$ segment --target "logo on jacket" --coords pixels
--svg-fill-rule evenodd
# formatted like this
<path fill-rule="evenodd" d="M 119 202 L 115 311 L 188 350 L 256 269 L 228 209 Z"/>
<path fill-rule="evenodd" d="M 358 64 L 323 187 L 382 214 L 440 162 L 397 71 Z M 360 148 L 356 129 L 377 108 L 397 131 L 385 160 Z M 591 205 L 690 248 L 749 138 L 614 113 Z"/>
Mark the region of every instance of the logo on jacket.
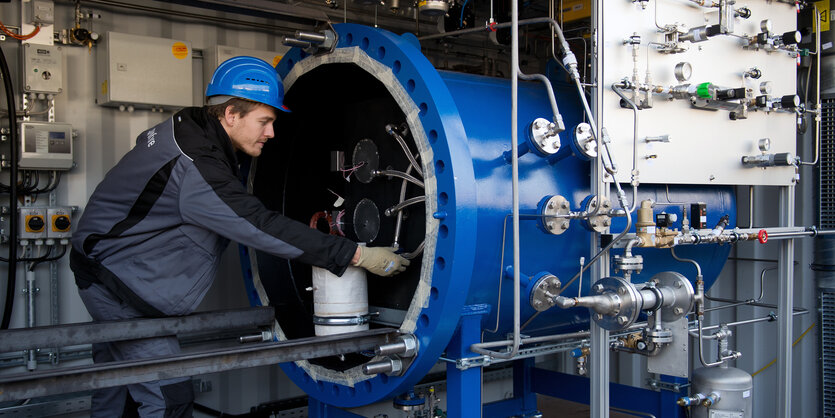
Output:
<path fill-rule="evenodd" d="M 147 147 L 149 147 L 149 148 L 155 144 L 155 137 L 156 135 L 155 128 L 153 128 L 148 131 L 146 135 L 147 137 Z"/>

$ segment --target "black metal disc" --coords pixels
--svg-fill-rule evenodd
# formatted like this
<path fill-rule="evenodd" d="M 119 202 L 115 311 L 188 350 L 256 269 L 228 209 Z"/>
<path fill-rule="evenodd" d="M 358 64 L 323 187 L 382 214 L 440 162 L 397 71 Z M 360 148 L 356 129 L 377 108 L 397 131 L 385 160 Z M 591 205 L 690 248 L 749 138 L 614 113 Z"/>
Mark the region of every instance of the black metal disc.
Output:
<path fill-rule="evenodd" d="M 362 139 L 355 145 L 352 160 L 354 167 L 358 167 L 354 172 L 355 177 L 362 183 L 370 183 L 373 178 L 373 172 L 379 169 L 379 156 L 378 149 L 375 143 L 369 139 Z"/>
<path fill-rule="evenodd" d="M 354 211 L 353 221 L 355 233 L 360 242 L 371 243 L 376 239 L 380 228 L 380 216 L 378 206 L 371 200 L 365 197 L 357 205 Z"/>

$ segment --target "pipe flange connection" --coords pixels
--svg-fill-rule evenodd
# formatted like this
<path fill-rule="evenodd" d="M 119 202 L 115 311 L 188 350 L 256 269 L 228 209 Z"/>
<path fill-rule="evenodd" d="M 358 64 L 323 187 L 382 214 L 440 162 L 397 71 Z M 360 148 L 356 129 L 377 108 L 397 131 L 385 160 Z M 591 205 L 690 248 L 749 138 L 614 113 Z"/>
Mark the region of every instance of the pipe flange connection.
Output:
<path fill-rule="evenodd" d="M 586 198 L 583 203 L 583 210 L 588 214 L 595 214 L 584 221 L 584 226 L 588 229 L 595 232 L 602 233 L 606 231 L 611 226 L 611 217 L 612 203 L 608 198 L 600 196 L 600 204 L 598 209 L 598 196 L 593 195 Z"/>
<path fill-rule="evenodd" d="M 616 255 L 614 258 L 615 266 L 615 270 L 619 272 L 630 272 L 641 273 L 643 266 L 643 258 L 639 255 L 627 256 Z"/>
<path fill-rule="evenodd" d="M 573 139 L 576 150 L 584 159 L 589 160 L 596 158 L 598 156 L 597 143 L 594 138 L 594 134 L 589 123 L 580 123 L 575 127 Z"/>
<path fill-rule="evenodd" d="M 609 331 L 617 331 L 625 329 L 634 323 L 637 319 L 640 313 L 642 304 L 642 298 L 636 287 L 631 283 L 619 277 L 606 277 L 596 282 L 591 289 L 593 296 L 607 296 L 616 302 L 617 309 L 608 309 L 608 312 L 602 312 L 594 307 L 590 307 L 590 312 L 592 317 L 599 326 Z"/>
<path fill-rule="evenodd" d="M 544 118 L 536 118 L 531 124 L 528 133 L 530 142 L 540 155 L 546 156 L 554 154 L 560 150 L 561 142 L 557 130 L 556 124 Z"/>
<path fill-rule="evenodd" d="M 541 312 L 551 308 L 555 305 L 555 298 L 559 293 L 561 286 L 560 280 L 555 276 L 551 274 L 545 274 L 540 277 L 534 284 L 530 293 L 530 299 L 529 301 L 532 308 L 538 312 Z"/>
<path fill-rule="evenodd" d="M 539 222 L 542 229 L 551 234 L 558 235 L 562 234 L 569 228 L 570 222 L 567 216 L 570 214 L 570 205 L 567 199 L 559 195 L 554 196 L 547 196 L 541 201 L 538 214 L 542 215 Z"/>
<path fill-rule="evenodd" d="M 646 340 L 657 345 L 666 344 L 673 342 L 673 334 L 671 330 L 667 329 L 649 329 L 645 331 Z"/>
<path fill-rule="evenodd" d="M 652 277 L 651 281 L 655 282 L 655 286 L 660 290 L 663 295 L 664 300 L 662 303 L 661 314 L 664 321 L 669 322 L 675 321 L 681 318 L 692 310 L 694 302 L 694 288 L 690 281 L 684 276 L 676 272 L 669 271 L 659 273 Z"/>

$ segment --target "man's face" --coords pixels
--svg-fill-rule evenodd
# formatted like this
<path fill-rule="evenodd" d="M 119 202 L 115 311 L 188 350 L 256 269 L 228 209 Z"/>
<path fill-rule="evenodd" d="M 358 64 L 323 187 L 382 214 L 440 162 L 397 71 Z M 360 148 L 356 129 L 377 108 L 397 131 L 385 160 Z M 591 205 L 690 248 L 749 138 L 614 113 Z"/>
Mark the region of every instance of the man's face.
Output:
<path fill-rule="evenodd" d="M 259 105 L 242 117 L 238 114 L 231 114 L 228 107 L 223 124 L 235 148 L 250 156 L 255 157 L 259 156 L 266 141 L 274 136 L 273 123 L 276 118 L 275 111 L 272 107 L 264 105 Z"/>

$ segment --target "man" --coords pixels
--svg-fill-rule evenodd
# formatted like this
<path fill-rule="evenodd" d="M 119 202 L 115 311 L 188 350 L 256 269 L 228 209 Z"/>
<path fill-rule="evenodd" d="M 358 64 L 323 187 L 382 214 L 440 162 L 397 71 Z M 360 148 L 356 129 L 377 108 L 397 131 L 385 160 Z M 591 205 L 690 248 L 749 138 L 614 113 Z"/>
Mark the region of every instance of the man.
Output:
<path fill-rule="evenodd" d="M 253 57 L 235 57 L 218 66 L 207 89 L 208 107 L 182 109 L 170 119 L 140 134 L 134 149 L 127 153 L 96 188 L 74 233 L 71 263 L 82 300 L 95 321 L 191 314 L 198 305 L 214 279 L 220 256 L 230 239 L 272 254 L 318 266 L 341 276 L 349 264 L 362 267 L 377 275 L 388 276 L 402 271 L 409 262 L 386 248 L 361 247 L 347 239 L 322 233 L 265 208 L 257 198 L 247 193 L 239 178 L 236 150 L 251 157 L 258 157 L 265 142 L 274 136 L 273 127 L 277 110 L 290 112 L 283 104 L 284 88 L 272 65 Z M 128 392 L 139 405 L 138 412 L 143 417 L 191 416 L 193 397 L 190 379 L 180 378 L 95 391 L 92 401 L 92 417 L 115 417 L 123 415 Z M 168 337 L 98 344 L 93 347 L 95 363 L 128 360 L 176 354 L 180 351 L 176 337 Z"/>

